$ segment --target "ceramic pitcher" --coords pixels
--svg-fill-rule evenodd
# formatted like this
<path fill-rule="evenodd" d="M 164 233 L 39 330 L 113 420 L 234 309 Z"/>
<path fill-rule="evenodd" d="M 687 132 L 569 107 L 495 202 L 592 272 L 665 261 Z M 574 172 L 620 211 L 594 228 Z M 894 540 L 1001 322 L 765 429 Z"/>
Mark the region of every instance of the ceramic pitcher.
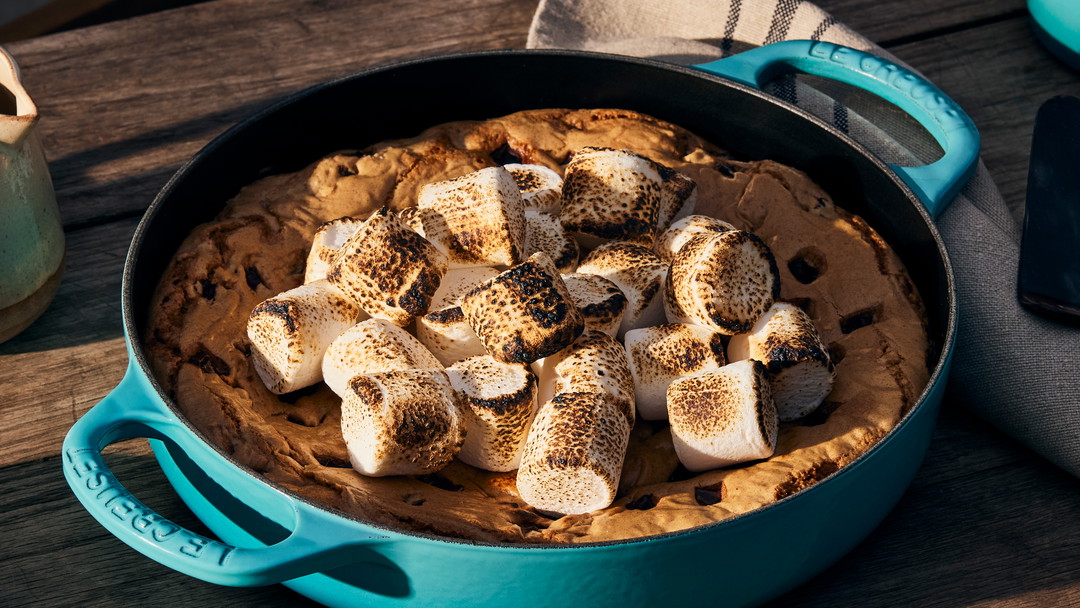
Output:
<path fill-rule="evenodd" d="M 64 240 L 55 195 L 37 130 L 38 114 L 36 106 L 20 83 L 19 69 L 11 57 L 0 48 L 0 342 L 6 341 L 32 323 L 47 307 L 58 287 L 63 268 Z"/>

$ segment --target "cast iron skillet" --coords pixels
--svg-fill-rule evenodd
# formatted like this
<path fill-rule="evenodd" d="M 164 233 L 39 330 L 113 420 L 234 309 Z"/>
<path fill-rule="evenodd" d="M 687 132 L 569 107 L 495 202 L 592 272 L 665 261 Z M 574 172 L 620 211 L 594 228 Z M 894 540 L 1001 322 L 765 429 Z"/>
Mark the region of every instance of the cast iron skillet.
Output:
<path fill-rule="evenodd" d="M 332 605 L 453 606 L 481 604 L 627 606 L 659 602 L 682 606 L 705 599 L 731 606 L 758 603 L 786 591 L 833 563 L 878 524 L 909 484 L 929 442 L 952 351 L 957 320 L 952 270 L 932 219 L 970 175 L 978 152 L 978 135 L 967 116 L 936 88 L 907 70 L 869 54 L 826 43 L 792 41 L 764 47 L 710 64 L 687 69 L 653 61 L 579 52 L 499 51 L 426 59 L 368 71 L 304 91 L 255 116 L 216 139 L 179 170 L 154 201 L 136 232 L 124 270 L 123 308 L 130 367 L 121 384 L 73 426 L 64 443 L 64 476 L 89 512 L 120 539 L 159 562 L 203 580 L 230 585 L 285 584 L 318 601 Z M 744 157 L 774 159 L 806 171 L 845 208 L 868 219 L 903 259 L 926 304 L 933 351 L 931 380 L 914 407 L 885 438 L 850 465 L 806 490 L 744 515 L 691 530 L 626 541 L 567 546 L 504 545 L 453 540 L 374 525 L 308 501 L 277 486 L 223 454 L 187 421 L 153 378 L 140 343 L 155 285 L 177 247 L 195 225 L 210 220 L 241 187 L 264 175 L 297 170 L 328 152 L 415 134 L 429 126 L 453 120 L 492 118 L 521 109 L 615 107 L 639 111 L 676 123 Z M 922 122 L 946 152 L 934 164 L 912 168 L 887 165 L 826 123 L 757 90 L 772 74 L 798 70 L 849 82 L 891 101 Z M 130 437 L 148 437 L 166 475 L 188 505 L 222 541 L 210 539 L 173 524 L 138 501 L 112 476 L 100 454 L 105 445 Z"/>

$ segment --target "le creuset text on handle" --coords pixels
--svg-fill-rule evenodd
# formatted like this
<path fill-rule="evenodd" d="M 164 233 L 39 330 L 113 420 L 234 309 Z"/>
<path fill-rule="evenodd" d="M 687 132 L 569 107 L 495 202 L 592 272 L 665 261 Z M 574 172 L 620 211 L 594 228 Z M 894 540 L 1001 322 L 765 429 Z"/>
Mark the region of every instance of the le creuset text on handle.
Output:
<path fill-rule="evenodd" d="M 749 86 L 760 89 L 764 83 L 785 72 L 794 71 L 825 77 L 847 83 L 879 96 L 904 110 L 928 130 L 944 150 L 944 156 L 929 165 L 912 167 L 888 165 L 914 192 L 933 216 L 937 216 L 952 199 L 974 171 L 980 144 L 979 134 L 972 121 L 958 105 L 931 83 L 908 69 L 873 54 L 831 43 L 815 41 L 793 40 L 768 45 L 713 62 L 693 67 L 732 79 Z"/>
<path fill-rule="evenodd" d="M 364 554 L 354 550 L 360 545 L 371 547 L 385 540 L 376 536 L 358 535 L 347 521 L 329 512 L 283 496 L 278 496 L 277 510 L 291 510 L 292 528 L 290 535 L 276 544 L 252 548 L 233 546 L 191 531 L 163 517 L 137 499 L 121 484 L 110 470 L 101 453 L 107 445 L 127 439 L 144 437 L 172 442 L 184 449 L 197 438 L 155 397 L 137 364 L 129 363 L 128 373 L 116 388 L 75 423 L 66 438 L 63 446 L 65 478 L 76 496 L 95 519 L 121 540 L 150 558 L 178 571 L 212 583 L 241 586 L 273 584 L 346 564 Z M 230 483 L 244 483 L 243 476 L 239 476 Z M 136 361 L 129 351 L 129 361 Z"/>

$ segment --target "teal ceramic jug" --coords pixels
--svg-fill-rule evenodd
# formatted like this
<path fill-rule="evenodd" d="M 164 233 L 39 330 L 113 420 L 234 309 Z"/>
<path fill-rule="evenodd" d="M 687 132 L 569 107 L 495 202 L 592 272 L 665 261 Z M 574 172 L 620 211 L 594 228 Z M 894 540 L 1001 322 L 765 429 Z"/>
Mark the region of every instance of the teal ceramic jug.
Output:
<path fill-rule="evenodd" d="M 0 342 L 4 342 L 30 325 L 47 307 L 57 290 L 62 272 L 65 245 L 55 195 L 37 130 L 38 109 L 21 84 L 18 66 L 4 50 L 0 48 Z"/>

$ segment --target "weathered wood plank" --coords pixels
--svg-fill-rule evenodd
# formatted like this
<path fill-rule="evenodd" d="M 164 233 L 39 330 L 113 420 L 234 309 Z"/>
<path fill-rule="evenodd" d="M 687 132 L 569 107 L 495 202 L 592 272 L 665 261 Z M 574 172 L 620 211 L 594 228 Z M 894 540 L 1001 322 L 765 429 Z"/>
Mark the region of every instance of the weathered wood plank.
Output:
<path fill-rule="evenodd" d="M 177 601 L 188 606 L 315 606 L 312 602 L 280 586 L 247 589 L 221 587 L 187 577 L 140 555 L 110 534 L 87 513 L 70 492 L 61 473 L 61 457 L 55 456 L 0 470 L 0 529 L 4 529 L 4 542 L 0 544 L 0 581 L 4 581 L 5 607 L 106 607 L 168 604 Z M 107 450 L 107 462 L 122 483 L 139 498 L 172 521 L 204 534 L 209 533 L 172 491 L 144 440 L 131 440 Z"/>
<path fill-rule="evenodd" d="M 75 232 L 68 236 L 65 274 L 59 292 L 47 311 L 27 330 L 0 346 L 0 450 L 0 466 L 57 454 L 67 428 L 118 383 L 123 374 L 127 361 L 122 334 L 120 298 L 124 256 L 137 220 L 129 219 Z"/>
<path fill-rule="evenodd" d="M 195 6 L 12 44 L 9 49 L 22 66 L 26 86 L 41 108 L 44 141 L 65 224 L 70 226 L 144 209 L 177 166 L 223 129 L 287 93 L 367 67 L 409 58 L 462 50 L 522 46 L 536 0 L 466 0 L 450 3 L 415 0 L 391 3 L 382 2 L 265 0 L 223 0 L 211 10 Z"/>
<path fill-rule="evenodd" d="M 886 11 L 884 3 L 861 0 L 818 0 L 814 3 L 827 11 L 841 22 L 874 41 L 881 43 L 899 39 L 948 31 L 971 24 L 999 18 L 1024 10 L 1025 0 L 951 0 L 944 2 L 933 0 L 913 0 L 909 2 L 890 2 Z"/>

